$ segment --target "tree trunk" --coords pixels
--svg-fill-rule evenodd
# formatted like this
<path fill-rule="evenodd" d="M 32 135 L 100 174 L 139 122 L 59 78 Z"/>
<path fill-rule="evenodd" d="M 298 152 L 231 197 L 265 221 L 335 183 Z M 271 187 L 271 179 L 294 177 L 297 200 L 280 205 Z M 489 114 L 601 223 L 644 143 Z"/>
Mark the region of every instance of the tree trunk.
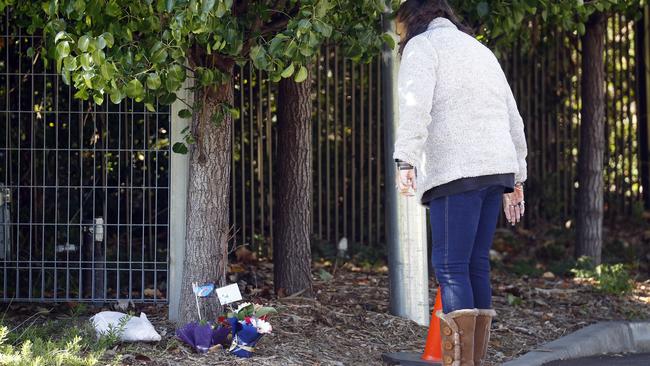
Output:
<path fill-rule="evenodd" d="M 594 264 L 599 264 L 601 260 L 604 187 L 603 179 L 605 138 L 604 134 L 605 122 L 604 65 L 603 61 L 604 43 L 607 16 L 599 11 L 591 16 L 586 25 L 586 32 L 582 39 L 582 102 L 578 170 L 577 214 L 576 227 L 577 231 L 576 258 L 584 255 L 591 257 Z"/>
<path fill-rule="evenodd" d="M 229 220 L 230 165 L 231 159 L 231 116 L 226 114 L 218 127 L 210 120 L 222 101 L 233 105 L 232 80 L 215 88 L 196 91 L 195 101 L 200 103 L 193 116 L 192 129 L 196 142 L 190 146 L 190 158 L 187 213 L 187 229 L 179 317 L 182 324 L 199 319 L 192 287 L 193 282 L 203 283 L 212 281 L 218 286 L 225 284 Z M 203 319 L 214 319 L 221 309 L 215 296 L 199 300 Z"/>
<path fill-rule="evenodd" d="M 303 290 L 306 295 L 311 295 L 312 291 L 310 234 L 311 230 L 312 187 L 311 120 L 312 103 L 311 99 L 311 70 L 307 79 L 299 84 L 291 78 L 282 79 L 279 84 L 278 110 L 277 165 L 276 193 L 274 205 L 274 241 L 273 245 L 274 285 L 278 296 L 290 295 Z"/>

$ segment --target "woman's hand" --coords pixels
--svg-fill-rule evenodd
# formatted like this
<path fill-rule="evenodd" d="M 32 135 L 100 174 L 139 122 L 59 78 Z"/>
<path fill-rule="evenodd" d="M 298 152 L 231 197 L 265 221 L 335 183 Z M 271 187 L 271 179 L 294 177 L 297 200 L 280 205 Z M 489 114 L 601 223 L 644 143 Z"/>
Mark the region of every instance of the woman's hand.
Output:
<path fill-rule="evenodd" d="M 407 169 L 397 169 L 396 180 L 397 180 L 396 185 L 401 194 L 405 196 L 413 196 L 416 188 L 416 184 L 415 179 L 416 177 L 414 168 Z M 412 187 L 412 191 L 410 190 Z"/>
<path fill-rule="evenodd" d="M 504 212 L 509 223 L 513 225 L 520 222 L 523 216 L 525 210 L 525 206 L 523 184 L 517 183 L 514 188 L 514 192 L 510 193 L 503 194 L 503 202 Z"/>

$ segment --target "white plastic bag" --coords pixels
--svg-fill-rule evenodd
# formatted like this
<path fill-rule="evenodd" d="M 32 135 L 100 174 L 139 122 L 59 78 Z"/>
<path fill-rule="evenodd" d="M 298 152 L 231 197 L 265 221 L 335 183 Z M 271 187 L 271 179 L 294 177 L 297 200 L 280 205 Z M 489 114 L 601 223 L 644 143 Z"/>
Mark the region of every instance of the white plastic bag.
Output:
<path fill-rule="evenodd" d="M 140 317 L 130 316 L 121 312 L 103 311 L 90 318 L 94 326 L 98 336 L 112 332 L 118 332 L 120 340 L 128 342 L 147 341 L 160 341 L 161 337 L 155 329 L 144 313 L 140 313 Z M 126 316 L 130 317 L 128 321 L 124 326 L 122 332 L 119 332 L 121 319 Z"/>

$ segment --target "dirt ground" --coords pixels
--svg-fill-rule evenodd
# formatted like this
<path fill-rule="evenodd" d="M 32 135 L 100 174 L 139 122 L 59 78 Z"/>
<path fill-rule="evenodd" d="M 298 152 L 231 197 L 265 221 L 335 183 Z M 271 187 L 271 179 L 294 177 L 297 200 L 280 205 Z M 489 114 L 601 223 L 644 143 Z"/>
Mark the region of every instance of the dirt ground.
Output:
<path fill-rule="evenodd" d="M 365 270 L 346 263 L 335 271 L 325 264 L 317 264 L 314 269 L 316 298 L 296 297 L 277 299 L 266 288 L 272 279 L 272 265 L 265 263 L 255 265 L 255 277 L 261 287 L 256 289 L 256 301 L 276 307 L 280 313 L 272 318 L 273 332 L 260 340 L 255 357 L 251 359 L 238 359 L 220 350 L 199 356 L 174 338 L 174 325 L 165 320 L 167 308 L 163 306 L 142 306 L 135 310 L 145 312 L 164 338 L 156 344 L 122 344 L 106 352 L 106 359 L 121 358 L 121 364 L 129 365 L 381 365 L 381 354 L 385 352 L 406 351 L 422 351 L 428 328 L 388 314 L 388 280 L 386 267 Z M 498 315 L 494 322 L 488 365 L 497 365 L 512 359 L 549 341 L 592 323 L 603 320 L 638 319 L 650 319 L 650 281 L 636 282 L 633 293 L 625 296 L 605 295 L 595 291 L 589 283 L 571 279 L 517 276 L 498 270 L 493 270 L 493 302 Z M 16 320 L 32 314 L 34 305 L 13 305 L 12 317 Z M 234 271 L 242 274 L 238 281 L 245 282 L 251 272 Z M 435 287 L 431 285 L 431 299 L 435 297 Z M 327 269 L 327 275 L 320 269 Z"/>

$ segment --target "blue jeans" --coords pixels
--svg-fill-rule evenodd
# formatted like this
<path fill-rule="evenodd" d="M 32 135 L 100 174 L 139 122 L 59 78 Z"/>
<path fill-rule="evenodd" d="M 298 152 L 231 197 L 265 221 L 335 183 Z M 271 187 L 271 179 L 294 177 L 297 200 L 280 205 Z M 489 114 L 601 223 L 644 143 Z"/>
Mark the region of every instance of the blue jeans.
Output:
<path fill-rule="evenodd" d="M 504 187 L 500 185 L 490 185 L 478 189 L 441 197 L 429 201 L 431 230 L 432 234 L 432 265 L 441 288 L 443 312 L 448 313 L 455 310 L 476 308 L 483 309 L 491 309 L 491 295 L 489 255 L 502 201 Z"/>

